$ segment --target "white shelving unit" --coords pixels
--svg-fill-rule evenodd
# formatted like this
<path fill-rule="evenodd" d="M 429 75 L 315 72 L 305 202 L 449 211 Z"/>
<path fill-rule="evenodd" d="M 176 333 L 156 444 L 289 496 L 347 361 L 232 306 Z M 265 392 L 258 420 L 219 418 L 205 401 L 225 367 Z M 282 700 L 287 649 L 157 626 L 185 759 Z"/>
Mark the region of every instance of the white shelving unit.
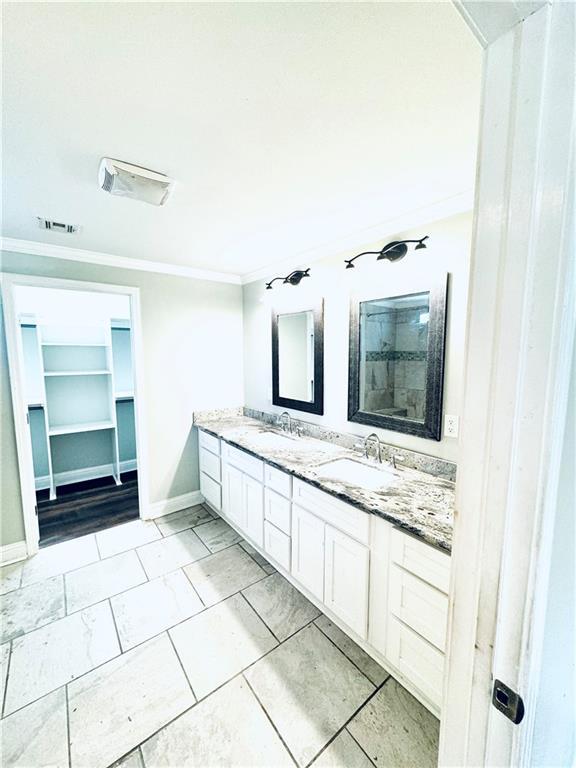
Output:
<path fill-rule="evenodd" d="M 47 461 L 42 470 L 48 474 L 50 499 L 55 499 L 57 486 L 78 480 L 111 475 L 117 484 L 121 484 L 117 426 L 111 326 L 105 324 L 86 326 L 77 325 L 61 326 L 28 322 L 27 327 L 36 329 L 36 351 L 31 336 L 27 341 L 28 348 L 25 352 L 36 371 L 36 384 L 31 388 L 34 393 L 35 407 L 40 406 L 43 414 Z"/>

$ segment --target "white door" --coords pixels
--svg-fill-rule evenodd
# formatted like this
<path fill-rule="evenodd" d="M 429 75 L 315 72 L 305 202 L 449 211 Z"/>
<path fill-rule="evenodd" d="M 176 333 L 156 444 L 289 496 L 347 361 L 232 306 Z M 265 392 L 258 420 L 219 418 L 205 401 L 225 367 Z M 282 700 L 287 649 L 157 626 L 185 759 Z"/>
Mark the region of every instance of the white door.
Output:
<path fill-rule="evenodd" d="M 324 593 L 324 537 L 325 523 L 308 512 L 293 504 L 292 525 L 292 576 L 319 599 L 323 601 Z"/>
<path fill-rule="evenodd" d="M 243 483 L 243 473 L 235 467 L 228 465 L 226 472 L 226 513 L 230 520 L 244 530 L 245 526 L 245 521 L 243 511 L 242 489 Z"/>
<path fill-rule="evenodd" d="M 248 538 L 261 547 L 263 546 L 264 504 L 264 490 L 262 484 L 248 475 L 243 475 L 243 496 L 242 500 L 243 508 L 243 518 L 245 522 L 245 531 Z"/>
<path fill-rule="evenodd" d="M 351 629 L 364 639 L 367 635 L 369 568 L 369 549 L 327 524 L 325 532 L 325 564 L 324 601 L 327 607 L 343 620 Z"/>

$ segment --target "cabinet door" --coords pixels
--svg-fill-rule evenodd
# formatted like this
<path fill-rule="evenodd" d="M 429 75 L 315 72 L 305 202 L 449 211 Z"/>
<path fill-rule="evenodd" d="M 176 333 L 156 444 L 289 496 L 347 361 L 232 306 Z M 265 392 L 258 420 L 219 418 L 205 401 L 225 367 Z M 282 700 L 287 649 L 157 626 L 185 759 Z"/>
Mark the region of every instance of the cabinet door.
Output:
<path fill-rule="evenodd" d="M 325 533 L 325 577 L 324 604 L 338 616 L 355 632 L 364 640 L 367 634 L 369 568 L 369 549 L 351 538 L 327 525 Z"/>
<path fill-rule="evenodd" d="M 263 546 L 264 504 L 263 485 L 252 477 L 245 474 L 243 476 L 243 499 L 242 497 L 243 509 L 244 528 L 246 536 L 261 547 Z"/>
<path fill-rule="evenodd" d="M 228 465 L 226 469 L 226 480 L 225 484 L 226 492 L 226 500 L 225 511 L 230 520 L 244 530 L 245 526 L 245 522 L 243 513 L 242 492 L 242 484 L 243 476 L 241 471 L 232 466 Z"/>
<path fill-rule="evenodd" d="M 308 512 L 293 504 L 292 517 L 292 565 L 291 572 L 295 579 L 319 599 L 323 601 L 324 591 L 324 533 L 325 523 Z"/>

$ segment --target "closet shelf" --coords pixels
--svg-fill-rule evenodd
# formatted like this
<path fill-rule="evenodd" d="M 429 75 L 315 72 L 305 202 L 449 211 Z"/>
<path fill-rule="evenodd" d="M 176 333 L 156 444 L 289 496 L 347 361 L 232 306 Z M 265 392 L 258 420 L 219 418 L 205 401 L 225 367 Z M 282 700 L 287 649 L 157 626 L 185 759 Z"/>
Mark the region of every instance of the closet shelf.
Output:
<path fill-rule="evenodd" d="M 101 422 L 81 423 L 57 426 L 57 427 L 49 427 L 49 436 L 53 436 L 101 430 L 114 429 L 116 425 L 111 421 L 99 421 Z"/>
<path fill-rule="evenodd" d="M 77 371 L 45 371 L 44 374 L 45 377 L 56 377 L 79 376 L 107 375 L 111 375 L 111 370 L 79 370 Z"/>
<path fill-rule="evenodd" d="M 74 342 L 49 342 L 43 341 L 41 345 L 42 347 L 49 346 L 72 347 L 106 347 L 109 345 L 103 342 L 80 342 L 82 341 Z"/>

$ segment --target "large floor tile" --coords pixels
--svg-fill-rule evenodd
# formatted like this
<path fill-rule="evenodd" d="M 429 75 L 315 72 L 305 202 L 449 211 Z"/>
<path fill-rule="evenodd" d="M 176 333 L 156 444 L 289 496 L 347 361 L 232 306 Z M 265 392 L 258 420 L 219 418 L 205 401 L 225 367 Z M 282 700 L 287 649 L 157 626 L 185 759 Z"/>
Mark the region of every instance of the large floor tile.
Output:
<path fill-rule="evenodd" d="M 4 595 L 0 599 L 0 642 L 5 642 L 24 634 L 63 617 L 65 613 L 64 589 L 62 576 L 57 576 L 52 578 L 17 590 Z"/>
<path fill-rule="evenodd" d="M 192 530 L 186 530 L 138 548 L 138 554 L 149 578 L 152 579 L 174 570 L 209 555 L 209 551 Z"/>
<path fill-rule="evenodd" d="M 164 634 L 128 652 L 68 685 L 71 759 L 72 768 L 103 768 L 117 760 L 194 704 L 194 698 L 169 638 Z"/>
<path fill-rule="evenodd" d="M 439 721 L 398 683 L 390 678 L 378 692 L 357 715 L 348 726 L 350 732 L 368 755 L 381 768 L 422 768 L 437 766 Z"/>
<path fill-rule="evenodd" d="M 212 513 L 203 506 L 201 505 L 192 507 L 155 519 L 156 525 L 164 537 L 180 531 L 197 526 L 203 523 L 208 522 L 214 519 Z"/>
<path fill-rule="evenodd" d="M 272 768 L 293 767 L 293 762 L 245 681 L 241 677 L 232 681 L 171 723 L 141 746 L 146 768 L 186 766 L 193 768 L 229 768 L 233 766 Z"/>
<path fill-rule="evenodd" d="M 91 534 L 86 536 L 67 541 L 44 548 L 25 562 L 22 577 L 22 587 L 84 566 L 100 559 L 95 537 Z"/>
<path fill-rule="evenodd" d="M 185 572 L 203 601 L 207 605 L 212 605 L 219 602 L 264 577 L 265 573 L 245 551 L 238 546 L 233 546 L 184 568 Z"/>
<path fill-rule="evenodd" d="M 306 765 L 318 753 L 374 691 L 374 686 L 322 633 L 317 627 L 311 625 L 290 638 L 245 672 L 245 676 L 290 750 L 300 765 Z"/>
<path fill-rule="evenodd" d="M 369 759 L 360 747 L 345 729 L 344 729 L 324 751 L 319 756 L 312 764 L 311 768 L 373 768 L 374 764 Z"/>
<path fill-rule="evenodd" d="M 340 649 L 377 687 L 381 684 L 390 676 L 387 672 L 345 633 L 325 616 L 323 615 L 314 622 Z"/>
<path fill-rule="evenodd" d="M 320 611 L 311 603 L 281 575 L 277 573 L 254 584 L 243 591 L 244 595 L 260 616 L 280 641 L 284 640 L 320 615 Z"/>
<path fill-rule="evenodd" d="M 12 712 L 116 656 L 120 651 L 110 605 L 106 602 L 91 607 L 54 622 L 12 641 L 12 648 L 6 698 L 6 713 Z"/>
<path fill-rule="evenodd" d="M 194 531 L 213 554 L 214 553 L 226 548 L 237 542 L 241 541 L 241 536 L 230 526 L 223 519 L 216 519 L 199 526 Z"/>
<path fill-rule="evenodd" d="M 113 764 L 112 768 L 145 768 L 142 756 L 139 747 L 133 751 Z"/>
<path fill-rule="evenodd" d="M 0 762 L 3 768 L 61 768 L 69 764 L 68 753 L 66 698 L 65 688 L 60 688 L 4 719 L 1 724 L 2 735 L 0 751 Z"/>
<path fill-rule="evenodd" d="M 2 713 L 2 705 L 4 701 L 4 694 L 6 681 L 8 670 L 10 654 L 10 643 L 6 643 L 0 646 L 0 717 Z"/>
<path fill-rule="evenodd" d="M 0 568 L 0 595 L 2 595 L 19 588 L 21 585 L 21 581 L 23 569 L 23 562 L 20 562 L 4 566 Z"/>
<path fill-rule="evenodd" d="M 135 552 L 129 551 L 92 564 L 67 574 L 65 580 L 67 603 L 67 612 L 71 613 L 96 603 L 147 581 L 146 575 Z"/>
<path fill-rule="evenodd" d="M 240 541 L 240 545 L 255 561 L 259 565 L 264 568 L 266 565 L 270 565 L 269 561 L 260 553 L 256 550 L 254 546 L 248 542 L 244 540 Z"/>
<path fill-rule="evenodd" d="M 203 612 L 169 631 L 197 698 L 202 698 L 211 692 L 269 651 L 277 644 L 275 638 L 250 606 L 241 595 L 237 595 Z"/>
<path fill-rule="evenodd" d="M 146 521 L 138 519 L 130 522 L 107 529 L 96 534 L 97 543 L 102 558 L 106 558 L 161 538 L 161 534 L 157 527 L 153 521 Z"/>
<path fill-rule="evenodd" d="M 205 609 L 203 604 L 183 572 L 178 570 L 123 593 L 112 598 L 111 602 L 123 651 L 129 649 Z"/>

